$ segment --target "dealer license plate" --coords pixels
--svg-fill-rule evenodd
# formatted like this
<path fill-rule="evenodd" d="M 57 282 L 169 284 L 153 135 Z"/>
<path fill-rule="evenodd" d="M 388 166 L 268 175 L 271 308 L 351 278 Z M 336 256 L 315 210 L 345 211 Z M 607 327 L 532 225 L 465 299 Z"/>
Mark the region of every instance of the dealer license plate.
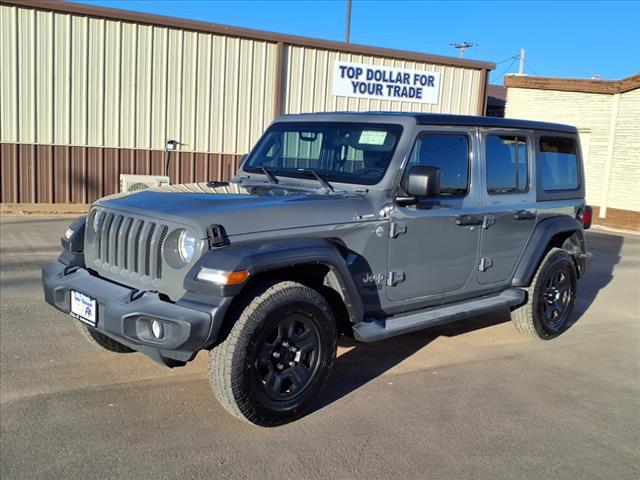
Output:
<path fill-rule="evenodd" d="M 71 290 L 71 296 L 70 315 L 77 319 L 93 326 L 97 326 L 97 302 L 95 299 L 75 290 Z"/>

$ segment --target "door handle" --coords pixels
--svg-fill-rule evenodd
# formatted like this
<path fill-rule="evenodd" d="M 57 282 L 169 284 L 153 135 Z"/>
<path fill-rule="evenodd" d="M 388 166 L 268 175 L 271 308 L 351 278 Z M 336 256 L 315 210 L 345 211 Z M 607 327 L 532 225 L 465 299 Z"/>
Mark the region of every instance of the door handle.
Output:
<path fill-rule="evenodd" d="M 467 214 L 465 215 L 461 215 L 457 216 L 455 221 L 458 226 L 482 225 L 483 221 L 483 217 L 480 215 L 471 215 Z"/>
<path fill-rule="evenodd" d="M 531 220 L 536 218 L 536 214 L 531 212 L 527 210 L 519 210 L 513 214 L 514 219 L 519 220 Z"/>

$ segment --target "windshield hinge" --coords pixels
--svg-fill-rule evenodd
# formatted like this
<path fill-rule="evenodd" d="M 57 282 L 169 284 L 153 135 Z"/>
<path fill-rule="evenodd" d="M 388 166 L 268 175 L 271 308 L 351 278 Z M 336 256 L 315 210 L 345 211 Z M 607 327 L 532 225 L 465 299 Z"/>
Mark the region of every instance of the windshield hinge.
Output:
<path fill-rule="evenodd" d="M 219 248 L 227 244 L 227 238 L 224 229 L 221 225 L 215 224 L 211 224 L 207 229 L 207 234 L 209 249 Z"/>

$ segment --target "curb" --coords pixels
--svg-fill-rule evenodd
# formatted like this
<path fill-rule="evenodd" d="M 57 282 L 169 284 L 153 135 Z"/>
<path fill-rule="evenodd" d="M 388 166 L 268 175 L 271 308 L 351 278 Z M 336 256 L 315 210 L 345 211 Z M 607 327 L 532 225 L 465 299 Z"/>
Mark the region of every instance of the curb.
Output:
<path fill-rule="evenodd" d="M 86 214 L 90 208 L 90 204 L 49 204 L 45 203 L 39 204 L 0 203 L 0 215 L 4 216 L 7 215 L 61 215 L 65 216 Z"/>

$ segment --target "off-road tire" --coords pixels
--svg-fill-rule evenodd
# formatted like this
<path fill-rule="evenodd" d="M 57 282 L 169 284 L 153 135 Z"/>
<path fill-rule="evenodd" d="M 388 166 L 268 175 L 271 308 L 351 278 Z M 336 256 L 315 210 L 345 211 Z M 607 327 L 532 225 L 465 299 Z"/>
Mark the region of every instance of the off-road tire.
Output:
<path fill-rule="evenodd" d="M 96 348 L 100 348 L 115 353 L 132 353 L 136 351 L 124 345 L 123 345 L 98 331 L 95 329 L 76 321 L 76 324 L 88 342 Z"/>
<path fill-rule="evenodd" d="M 547 254 L 541 263 L 530 285 L 526 290 L 528 300 L 526 304 L 511 312 L 511 318 L 514 325 L 519 332 L 527 336 L 542 340 L 549 340 L 555 338 L 564 332 L 570 325 L 569 321 L 575 301 L 577 281 L 577 276 L 575 264 L 570 254 L 560 248 L 552 248 Z M 564 319 L 562 323 L 552 328 L 548 325 L 543 312 L 545 299 L 544 294 L 545 286 L 553 274 L 558 272 L 565 272 L 568 278 L 570 296 L 566 308 L 563 312 Z"/>
<path fill-rule="evenodd" d="M 225 340 L 212 349 L 209 354 L 209 378 L 214 394 L 222 406 L 230 413 L 241 420 L 261 426 L 277 426 L 297 419 L 308 413 L 325 389 L 336 353 L 337 331 L 333 313 L 326 299 L 316 290 L 295 282 L 287 281 L 270 285 L 266 285 L 247 300 Z M 280 327 L 288 318 L 301 319 L 313 329 L 316 348 L 313 373 L 307 377 L 307 383 L 293 393 L 296 397 L 288 401 L 267 399 L 267 382 L 260 379 L 260 369 L 268 368 L 259 362 L 274 353 L 263 339 L 275 331 L 278 338 L 269 345 L 283 345 Z M 283 375 L 283 371 L 274 371 L 274 366 L 268 365 L 269 375 Z"/>

